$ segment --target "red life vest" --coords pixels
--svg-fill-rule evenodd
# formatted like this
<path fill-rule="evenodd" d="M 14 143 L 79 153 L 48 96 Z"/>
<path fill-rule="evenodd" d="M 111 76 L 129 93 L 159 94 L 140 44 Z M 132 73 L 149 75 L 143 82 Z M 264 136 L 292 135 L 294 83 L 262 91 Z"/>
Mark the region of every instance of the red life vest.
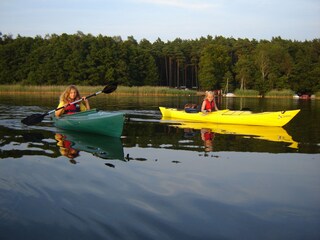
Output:
<path fill-rule="evenodd" d="M 72 114 L 80 111 L 80 106 L 77 104 L 72 104 L 68 105 L 68 106 L 64 108 L 64 113 L 67 114 Z"/>
<path fill-rule="evenodd" d="M 205 106 L 205 110 L 211 110 L 211 111 L 215 109 L 215 104 L 214 100 L 210 102 L 208 99 L 205 99 L 205 104 L 206 102 Z"/>
<path fill-rule="evenodd" d="M 70 149 L 72 145 L 72 143 L 71 142 L 67 140 L 63 140 L 63 147 L 68 148 L 66 149 Z"/>
<path fill-rule="evenodd" d="M 213 140 L 213 133 L 211 132 L 205 132 L 204 135 L 204 139 L 205 141 L 212 140 Z"/>

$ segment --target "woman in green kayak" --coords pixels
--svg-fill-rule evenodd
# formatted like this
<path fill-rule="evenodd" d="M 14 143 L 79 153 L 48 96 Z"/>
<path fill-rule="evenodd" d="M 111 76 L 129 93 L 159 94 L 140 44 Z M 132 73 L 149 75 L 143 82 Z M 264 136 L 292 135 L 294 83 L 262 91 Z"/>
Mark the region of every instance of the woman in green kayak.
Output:
<path fill-rule="evenodd" d="M 57 118 L 63 114 L 74 114 L 72 113 L 83 111 L 90 110 L 90 106 L 88 100 L 84 97 L 81 98 L 84 100 L 75 104 L 69 104 L 71 103 L 80 99 L 81 99 L 80 93 L 79 92 L 75 85 L 69 85 L 61 95 L 60 97 L 60 101 L 58 107 L 58 108 L 63 107 L 65 107 L 61 109 L 56 111 L 55 114 Z"/>

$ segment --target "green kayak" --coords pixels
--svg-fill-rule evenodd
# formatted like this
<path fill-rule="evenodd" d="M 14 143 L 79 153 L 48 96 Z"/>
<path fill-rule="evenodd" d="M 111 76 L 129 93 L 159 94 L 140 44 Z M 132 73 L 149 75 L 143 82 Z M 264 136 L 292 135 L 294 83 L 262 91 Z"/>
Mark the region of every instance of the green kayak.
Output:
<path fill-rule="evenodd" d="M 60 117 L 53 117 L 53 120 L 56 127 L 61 129 L 74 131 L 81 132 L 85 132 L 109 136 L 114 137 L 121 137 L 123 129 L 124 119 L 124 114 L 117 112 L 112 112 L 98 111 L 96 108 L 91 110 L 77 113 L 73 114 L 63 115 Z"/>

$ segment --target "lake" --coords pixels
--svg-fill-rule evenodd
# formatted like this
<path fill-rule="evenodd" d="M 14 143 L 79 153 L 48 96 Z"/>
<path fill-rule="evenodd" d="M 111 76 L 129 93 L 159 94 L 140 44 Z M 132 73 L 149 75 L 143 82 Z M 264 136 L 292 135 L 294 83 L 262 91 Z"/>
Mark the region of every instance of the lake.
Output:
<path fill-rule="evenodd" d="M 42 95 L 25 95 L 0 95 L 0 128 L 1 132 L 0 155 L 0 239 L 192 239 L 320 239 L 320 100 L 243 98 L 223 98 L 218 101 L 219 110 L 227 108 L 236 110 L 247 108 L 254 112 L 301 109 L 300 113 L 283 128 L 265 127 L 207 125 L 184 125 L 178 122 L 162 120 L 158 106 L 183 108 L 186 103 L 201 103 L 202 97 L 165 97 L 100 95 L 90 100 L 91 106 L 103 110 L 124 112 L 126 118 L 121 139 L 95 135 L 65 132 L 55 128 L 49 116 L 36 126 L 24 126 L 20 120 L 34 113 L 44 113 L 57 107 L 58 96 Z M 211 129 L 210 139 L 203 139 L 203 129 Z"/>

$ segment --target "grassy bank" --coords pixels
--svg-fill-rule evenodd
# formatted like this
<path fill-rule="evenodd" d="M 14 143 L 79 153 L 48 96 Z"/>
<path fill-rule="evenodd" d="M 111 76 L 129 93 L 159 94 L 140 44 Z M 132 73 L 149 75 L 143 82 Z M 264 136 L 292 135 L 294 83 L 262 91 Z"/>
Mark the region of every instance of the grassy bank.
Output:
<path fill-rule="evenodd" d="M 255 90 L 251 90 L 247 89 L 244 90 L 236 89 L 234 93 L 237 97 L 259 97 L 259 92 Z"/>
<path fill-rule="evenodd" d="M 291 98 L 295 95 L 294 91 L 293 91 L 289 89 L 285 89 L 281 90 L 272 90 L 266 93 L 265 96 L 267 98 Z M 236 96 L 237 97 L 261 97 L 259 94 L 259 92 L 255 90 L 250 90 L 246 89 L 244 90 L 236 89 L 234 93 Z M 320 98 L 320 91 L 319 91 L 314 94 L 316 99 Z"/>
<path fill-rule="evenodd" d="M 199 92 L 192 90 L 183 90 L 174 88 L 153 86 L 130 87 L 124 86 L 118 86 L 117 90 L 111 94 L 120 95 L 144 95 L 165 96 L 176 95 L 187 96 L 204 95 L 204 92 Z M 21 85 L 17 84 L 15 85 L 0 85 L 0 94 L 40 94 L 49 94 L 60 95 L 64 91 L 67 86 L 61 85 L 39 86 Z M 294 93 L 292 90 L 286 89 L 284 90 L 273 90 L 266 93 L 265 97 L 276 98 L 289 98 L 293 97 Z M 238 97 L 260 97 L 259 92 L 255 90 L 251 90 L 247 89 L 245 90 L 235 89 L 234 94 Z M 101 90 L 106 86 L 77 86 L 81 94 L 84 95 L 90 94 Z M 320 90 L 315 93 L 316 99 L 320 98 Z"/>
<path fill-rule="evenodd" d="M 121 86 L 117 88 L 116 94 L 122 94 L 141 95 L 181 95 L 186 96 L 193 95 L 197 95 L 197 92 L 193 90 L 183 90 L 174 88 L 164 87 L 147 86 L 137 87 L 131 87 Z"/>
<path fill-rule="evenodd" d="M 149 86 L 134 87 L 118 86 L 117 90 L 111 94 L 126 95 L 124 94 L 133 95 L 184 95 L 182 96 L 196 95 L 198 92 L 191 90 L 182 90 L 174 88 Z M 48 86 L 44 86 L 10 85 L 0 85 L 0 93 L 5 94 L 14 94 L 18 93 L 20 94 L 29 93 L 40 94 L 38 93 L 45 94 L 55 94 L 59 95 L 64 91 L 67 86 L 60 85 L 56 86 L 54 85 Z M 79 90 L 82 95 L 96 92 L 101 90 L 106 86 L 77 86 Z"/>
<path fill-rule="evenodd" d="M 293 97 L 295 93 L 291 90 L 289 89 L 285 89 L 283 90 L 273 90 L 266 93 L 265 97 L 275 97 L 273 98 L 282 97 Z"/>

